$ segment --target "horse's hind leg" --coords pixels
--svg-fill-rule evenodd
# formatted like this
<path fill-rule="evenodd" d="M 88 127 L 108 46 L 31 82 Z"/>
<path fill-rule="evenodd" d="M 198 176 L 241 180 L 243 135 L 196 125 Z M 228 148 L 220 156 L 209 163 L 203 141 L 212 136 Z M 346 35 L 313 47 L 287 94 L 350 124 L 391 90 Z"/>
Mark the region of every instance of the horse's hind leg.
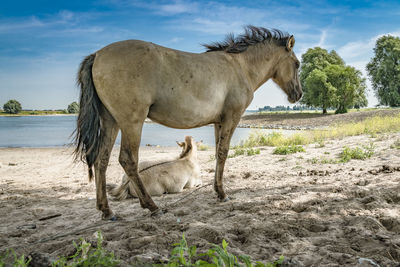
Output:
<path fill-rule="evenodd" d="M 241 117 L 235 118 L 231 118 L 228 116 L 226 116 L 223 122 L 214 124 L 215 129 L 216 149 L 216 166 L 214 182 L 214 189 L 217 193 L 218 197 L 221 201 L 227 201 L 230 199 L 226 195 L 224 191 L 223 184 L 223 173 L 226 160 L 228 155 L 230 142 L 232 136 Z"/>
<path fill-rule="evenodd" d="M 122 134 L 121 147 L 119 159 L 120 164 L 124 169 L 129 178 L 133 183 L 137 197 L 138 197 L 142 208 L 148 208 L 152 213 L 156 213 L 158 210 L 158 208 L 145 188 L 139 175 L 138 170 L 138 154 L 140 143 L 142 129 L 144 118 L 143 121 L 129 124 L 129 127 L 121 129 Z"/>
<path fill-rule="evenodd" d="M 96 194 L 96 205 L 98 210 L 102 211 L 102 219 L 108 219 L 115 220 L 115 216 L 109 207 L 108 202 L 106 191 L 106 172 L 112 149 L 118 132 L 118 128 L 117 124 L 114 119 L 108 111 L 102 106 L 101 112 L 101 122 L 100 139 L 101 145 L 99 149 L 99 153 L 94 166 L 95 172 Z"/>

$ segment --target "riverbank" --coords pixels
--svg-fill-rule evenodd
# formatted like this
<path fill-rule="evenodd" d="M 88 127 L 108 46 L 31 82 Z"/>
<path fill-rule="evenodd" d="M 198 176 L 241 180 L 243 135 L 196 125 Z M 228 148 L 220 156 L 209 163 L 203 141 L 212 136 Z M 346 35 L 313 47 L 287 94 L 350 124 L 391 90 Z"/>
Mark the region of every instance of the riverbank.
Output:
<path fill-rule="evenodd" d="M 211 185 L 197 190 L 185 190 L 182 194 L 165 195 L 153 198 L 157 204 L 168 209 L 167 213 L 159 217 L 151 217 L 148 211 L 141 208 L 137 199 L 130 199 L 121 202 L 110 199 L 111 208 L 123 219 L 112 223 L 102 224 L 99 213 L 95 208 L 95 185 L 88 182 L 85 164 L 73 162 L 72 149 L 62 148 L 0 148 L 0 216 L 2 220 L 0 227 L 0 250 L 13 247 L 18 254 L 36 253 L 53 257 L 60 255 L 71 255 L 75 252 L 71 241 L 79 242 L 79 236 L 94 242 L 97 229 L 103 232 L 105 249 L 112 251 L 126 264 L 136 260 L 156 262 L 167 257 L 172 249 L 172 244 L 180 241 L 183 232 L 190 245 L 196 245 L 201 253 L 211 243 L 221 244 L 224 238 L 229 244 L 228 250 L 238 255 L 246 254 L 257 260 L 270 261 L 282 255 L 289 261 L 307 266 L 325 266 L 329 265 L 354 266 L 369 260 L 381 266 L 396 266 L 400 260 L 400 144 L 400 133 L 374 136 L 357 136 L 327 141 L 323 144 L 312 144 L 304 146 L 306 152 L 287 155 L 274 155 L 272 147 L 261 147 L 258 155 L 228 158 L 225 169 L 225 189 L 232 200 L 222 203 L 218 202 Z M 212 183 L 215 169 L 214 149 L 198 152 L 203 185 Z M 177 156 L 180 152 L 179 147 L 141 147 L 140 152 L 141 160 L 162 159 Z M 352 160 L 346 163 L 336 163 L 345 146 L 352 148 L 371 145 L 374 153 L 370 158 L 363 160 Z M 107 174 L 109 184 L 118 184 L 124 172 L 117 161 L 119 152 L 117 146 L 112 152 Z"/>
<path fill-rule="evenodd" d="M 327 114 L 323 114 L 320 112 L 268 112 L 260 114 L 258 113 L 243 116 L 238 127 L 249 128 L 274 129 L 299 130 L 306 130 L 319 128 L 323 128 L 337 124 L 353 122 L 358 122 L 370 117 L 381 116 L 395 116 L 400 115 L 400 109 L 391 109 L 376 109 L 355 111 L 343 114 L 337 114 L 331 113 Z"/>
<path fill-rule="evenodd" d="M 21 116 L 77 116 L 77 114 L 72 114 L 62 110 L 48 110 L 50 111 L 42 110 L 23 110 L 17 114 L 11 114 L 1 111 L 0 112 L 0 116 L 8 117 Z"/>

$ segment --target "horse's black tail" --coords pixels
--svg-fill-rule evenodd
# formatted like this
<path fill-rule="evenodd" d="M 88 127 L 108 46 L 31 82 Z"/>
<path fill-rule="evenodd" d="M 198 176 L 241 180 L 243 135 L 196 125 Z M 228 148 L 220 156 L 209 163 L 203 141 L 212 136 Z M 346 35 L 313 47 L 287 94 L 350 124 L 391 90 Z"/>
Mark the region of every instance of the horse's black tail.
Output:
<path fill-rule="evenodd" d="M 87 163 L 89 172 L 89 181 L 91 181 L 93 177 L 93 172 L 92 168 L 98 155 L 100 146 L 100 138 L 101 124 L 100 111 L 102 104 L 98 96 L 93 82 L 92 73 L 92 68 L 96 54 L 91 54 L 84 59 L 81 63 L 77 77 L 77 84 L 80 88 L 81 91 L 80 96 L 80 109 L 77 121 L 77 127 L 75 131 L 75 135 L 74 142 L 76 146 L 74 153 L 77 159 L 80 159 Z"/>

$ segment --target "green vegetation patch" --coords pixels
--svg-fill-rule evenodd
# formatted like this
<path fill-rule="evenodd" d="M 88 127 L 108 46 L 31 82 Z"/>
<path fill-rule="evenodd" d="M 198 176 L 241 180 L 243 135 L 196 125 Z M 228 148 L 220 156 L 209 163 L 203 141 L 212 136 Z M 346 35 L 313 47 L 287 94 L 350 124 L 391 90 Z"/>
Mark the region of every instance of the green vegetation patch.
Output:
<path fill-rule="evenodd" d="M 221 247 L 215 244 L 210 244 L 211 248 L 205 253 L 197 253 L 197 246 L 188 246 L 184 233 L 180 242 L 175 244 L 170 256 L 167 262 L 159 264 L 144 264 L 140 262 L 132 262 L 133 266 L 175 267 L 179 267 L 183 266 L 188 267 L 275 267 L 281 265 L 285 259 L 282 255 L 277 261 L 264 263 L 257 261 L 253 261 L 250 256 L 244 255 L 237 256 L 228 252 L 228 244 L 224 239 Z M 101 267 L 118 266 L 122 263 L 116 258 L 112 252 L 109 252 L 102 247 L 103 237 L 99 231 L 98 233 L 97 245 L 91 245 L 82 238 L 79 245 L 73 243 L 76 249 L 76 253 L 72 256 L 68 257 L 61 257 L 50 265 L 53 267 L 86 267 L 97 266 Z M 0 267 L 6 266 L 19 267 L 28 267 L 30 260 L 23 256 L 17 257 L 14 251 L 10 251 L 5 255 L 0 255 Z"/>
<path fill-rule="evenodd" d="M 246 255 L 236 256 L 227 251 L 228 244 L 224 239 L 222 242 L 222 247 L 212 244 L 212 248 L 205 253 L 198 254 L 196 246 L 188 246 L 188 245 L 183 234 L 182 239 L 179 243 L 174 244 L 174 247 L 171 253 L 171 256 L 167 263 L 155 266 L 174 267 L 178 267 L 182 266 L 189 267 L 196 266 L 201 267 L 275 267 L 281 264 L 284 259 L 282 255 L 277 261 L 269 263 L 255 262 L 252 261 L 251 257 Z"/>
<path fill-rule="evenodd" d="M 305 152 L 305 150 L 302 146 L 298 145 L 281 145 L 283 146 L 279 146 L 274 149 L 273 154 L 283 155 L 292 154 L 299 152 Z"/>
<path fill-rule="evenodd" d="M 231 154 L 227 157 L 232 158 L 243 155 L 248 156 L 250 156 L 260 154 L 260 149 L 258 148 L 247 147 L 241 146 L 237 146 L 233 147 L 233 154 Z"/>
<path fill-rule="evenodd" d="M 120 261 L 116 258 L 113 252 L 109 252 L 102 247 L 103 238 L 102 234 L 98 230 L 97 234 L 98 238 L 96 247 L 94 247 L 83 239 L 81 239 L 81 242 L 78 246 L 75 242 L 73 243 L 76 249 L 76 253 L 72 256 L 68 257 L 60 257 L 57 261 L 52 263 L 52 267 L 84 267 L 95 266 L 106 267 L 110 266 L 110 267 L 119 265 Z"/>
<path fill-rule="evenodd" d="M 200 143 L 202 144 L 199 144 L 197 148 L 198 148 L 199 151 L 207 151 L 210 147 L 207 145 Z"/>
<path fill-rule="evenodd" d="M 374 153 L 374 148 L 372 144 L 369 146 L 365 146 L 361 148 L 360 147 L 350 148 L 346 146 L 340 154 L 340 162 L 344 163 L 349 161 L 352 159 L 364 160 L 370 158 Z"/>
<path fill-rule="evenodd" d="M 6 266 L 15 267 L 26 267 L 29 265 L 30 259 L 25 258 L 24 254 L 18 257 L 15 252 L 16 251 L 10 250 L 8 250 L 4 255 L 0 255 L 0 267 Z"/>
<path fill-rule="evenodd" d="M 319 144 L 320 147 L 324 147 L 327 140 L 336 139 L 341 139 L 348 136 L 368 135 L 373 136 L 384 133 L 399 132 L 400 130 L 400 114 L 393 116 L 377 116 L 366 119 L 360 122 L 344 123 L 329 127 L 323 130 L 319 130 L 301 131 L 301 132 L 286 136 L 279 132 L 266 133 L 259 130 L 256 130 L 250 133 L 249 138 L 241 142 L 240 146 L 247 148 L 261 146 L 271 146 L 275 147 L 284 146 L 294 146 L 305 145 L 315 143 Z"/>

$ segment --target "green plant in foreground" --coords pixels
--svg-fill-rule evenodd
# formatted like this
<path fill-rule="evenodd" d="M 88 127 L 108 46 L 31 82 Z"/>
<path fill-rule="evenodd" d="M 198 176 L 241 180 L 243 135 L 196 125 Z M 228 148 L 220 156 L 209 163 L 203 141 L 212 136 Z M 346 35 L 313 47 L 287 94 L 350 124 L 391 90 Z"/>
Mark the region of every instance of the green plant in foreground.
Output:
<path fill-rule="evenodd" d="M 343 150 L 340 154 L 340 162 L 344 163 L 350 161 L 351 159 L 355 159 L 364 160 L 371 157 L 374 153 L 374 147 L 372 143 L 368 146 L 364 146 L 363 148 L 358 147 L 352 148 L 345 146 Z"/>
<path fill-rule="evenodd" d="M 73 243 L 76 249 L 76 253 L 72 256 L 68 257 L 62 257 L 51 265 L 54 267 L 73 267 L 77 266 L 81 267 L 98 266 L 102 266 L 106 267 L 111 266 L 116 266 L 119 264 L 119 260 L 115 258 L 114 252 L 108 252 L 102 247 L 103 237 L 99 230 L 97 233 L 97 247 L 93 248 L 90 243 L 86 242 L 83 238 L 78 246 L 75 242 Z"/>
<path fill-rule="evenodd" d="M 0 255 L 0 267 L 10 266 L 11 267 L 26 267 L 29 265 L 30 259 L 25 258 L 24 254 L 18 257 L 15 252 L 16 251 L 10 250 L 8 250 L 5 255 Z M 13 262 L 11 262 L 8 260 L 6 260 L 12 257 L 14 258 L 10 260 Z"/>
<path fill-rule="evenodd" d="M 274 267 L 283 262 L 283 256 L 280 257 L 280 259 L 274 262 L 265 264 L 261 262 L 252 263 L 250 256 L 240 256 L 238 257 L 232 254 L 227 251 L 228 244 L 224 239 L 222 242 L 222 247 L 217 245 L 213 244 L 213 248 L 208 250 L 206 253 L 197 254 L 197 250 L 196 246 L 191 246 L 189 247 L 185 238 L 184 233 L 180 242 L 175 244 L 170 256 L 168 263 L 161 265 L 156 265 L 154 266 L 174 267 L 178 267 L 182 266 L 189 267 L 195 266 L 193 267 Z M 211 263 L 201 259 L 197 259 L 200 257 L 208 257 L 211 261 Z"/>
<path fill-rule="evenodd" d="M 273 154 L 284 155 L 291 154 L 299 152 L 305 152 L 304 148 L 302 146 L 298 145 L 284 145 L 282 146 L 276 147 L 273 152 Z"/>

